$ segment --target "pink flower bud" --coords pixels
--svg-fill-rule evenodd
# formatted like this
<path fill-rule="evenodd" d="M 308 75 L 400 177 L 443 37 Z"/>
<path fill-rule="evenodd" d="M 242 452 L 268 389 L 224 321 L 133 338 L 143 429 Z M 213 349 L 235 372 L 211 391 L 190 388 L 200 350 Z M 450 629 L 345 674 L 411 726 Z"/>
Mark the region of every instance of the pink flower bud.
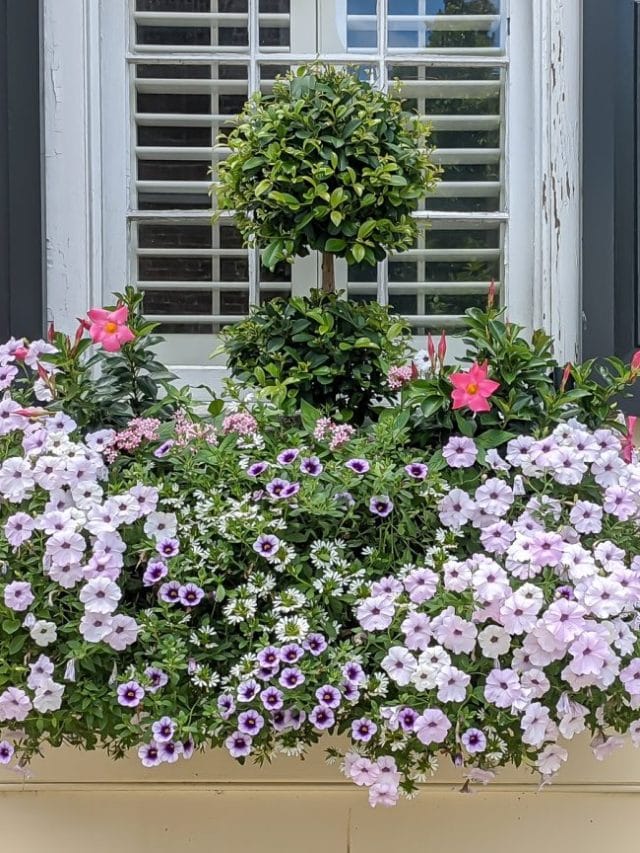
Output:
<path fill-rule="evenodd" d="M 444 364 L 445 358 L 447 350 L 447 344 L 446 335 L 443 329 L 438 346 L 438 357 L 442 367 Z"/>
<path fill-rule="evenodd" d="M 495 281 L 492 279 L 490 283 L 488 291 L 487 306 L 488 310 L 492 308 L 494 304 L 496 295 L 496 290 Z"/>

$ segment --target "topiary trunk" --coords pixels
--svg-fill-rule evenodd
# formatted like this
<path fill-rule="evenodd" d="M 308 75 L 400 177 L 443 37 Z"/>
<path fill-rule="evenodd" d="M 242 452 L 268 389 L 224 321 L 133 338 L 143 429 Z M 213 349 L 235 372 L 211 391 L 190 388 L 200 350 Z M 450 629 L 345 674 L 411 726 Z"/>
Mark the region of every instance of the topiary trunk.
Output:
<path fill-rule="evenodd" d="M 333 253 L 324 252 L 322 256 L 322 292 L 327 293 L 335 293 L 335 278 L 334 257 Z"/>

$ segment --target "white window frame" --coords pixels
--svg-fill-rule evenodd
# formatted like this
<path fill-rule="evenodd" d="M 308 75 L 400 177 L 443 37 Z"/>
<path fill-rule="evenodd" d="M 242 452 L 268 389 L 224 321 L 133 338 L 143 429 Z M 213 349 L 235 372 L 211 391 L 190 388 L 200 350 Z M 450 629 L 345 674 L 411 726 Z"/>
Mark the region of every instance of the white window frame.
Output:
<path fill-rule="evenodd" d="M 103 294 L 121 289 L 130 278 L 127 225 L 128 184 L 134 175 L 134 163 L 122 154 L 130 150 L 130 82 L 124 58 L 129 22 L 129 0 L 43 0 L 43 56 L 46 289 L 48 317 L 60 328 L 71 329 L 90 306 L 103 303 Z M 561 362 L 579 357 L 581 320 L 581 124 L 582 0 L 510 0 L 508 11 L 510 63 L 507 70 L 505 148 L 506 207 L 510 221 L 504 251 L 504 297 L 510 319 L 530 329 L 543 328 L 556 338 L 556 355 Z M 214 384 L 222 371 L 221 367 L 171 365 L 186 382 Z M 488 63 L 495 64 L 499 57 L 487 57 Z"/>

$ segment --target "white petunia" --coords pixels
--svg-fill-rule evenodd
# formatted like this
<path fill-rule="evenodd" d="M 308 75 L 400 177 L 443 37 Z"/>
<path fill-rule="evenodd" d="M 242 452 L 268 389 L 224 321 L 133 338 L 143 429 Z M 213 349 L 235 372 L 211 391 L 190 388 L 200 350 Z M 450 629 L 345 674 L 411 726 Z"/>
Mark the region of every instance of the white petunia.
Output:
<path fill-rule="evenodd" d="M 43 713 L 56 711 L 60 709 L 65 688 L 64 685 L 56 683 L 52 679 L 41 683 L 37 688 L 33 701 L 33 705 L 39 712 Z"/>

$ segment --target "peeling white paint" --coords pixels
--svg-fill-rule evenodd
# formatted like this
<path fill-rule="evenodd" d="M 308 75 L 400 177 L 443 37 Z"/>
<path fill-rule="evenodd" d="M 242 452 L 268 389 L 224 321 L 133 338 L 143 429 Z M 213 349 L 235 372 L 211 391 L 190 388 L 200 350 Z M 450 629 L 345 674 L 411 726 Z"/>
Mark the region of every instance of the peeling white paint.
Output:
<path fill-rule="evenodd" d="M 535 175 L 534 202 L 538 211 L 535 230 L 535 274 L 537 285 L 534 290 L 534 322 L 556 338 L 556 355 L 560 361 L 575 360 L 579 355 L 580 341 L 581 291 L 581 67 L 582 0 L 533 0 L 534 41 L 535 121 Z"/>
<path fill-rule="evenodd" d="M 83 315 L 90 303 L 100 301 L 101 283 L 96 269 L 102 253 L 98 232 L 95 228 L 96 206 L 93 201 L 99 196 L 94 145 L 96 128 L 99 124 L 99 104 L 90 88 L 90 69 L 95 56 L 99 56 L 99 37 L 96 17 L 99 4 L 92 0 L 43 0 L 43 52 L 44 62 L 43 85 L 44 114 L 46 270 L 47 306 L 48 319 L 53 320 L 59 328 L 70 329 L 75 323 L 75 318 Z"/>

